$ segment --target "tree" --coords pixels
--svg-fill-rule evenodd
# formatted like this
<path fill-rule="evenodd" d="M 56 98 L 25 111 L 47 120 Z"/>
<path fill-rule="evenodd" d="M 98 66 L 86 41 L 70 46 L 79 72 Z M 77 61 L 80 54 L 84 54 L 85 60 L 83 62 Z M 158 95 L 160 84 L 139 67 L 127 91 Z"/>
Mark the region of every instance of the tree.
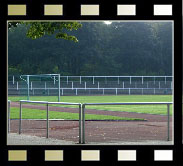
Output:
<path fill-rule="evenodd" d="M 81 24 L 77 22 L 9 22 L 8 25 L 8 29 L 10 29 L 14 27 L 18 27 L 18 25 L 23 24 L 27 25 L 28 28 L 27 33 L 27 37 L 32 38 L 30 39 L 35 39 L 43 37 L 45 35 L 51 35 L 55 34 L 56 38 L 59 39 L 61 38 L 66 40 L 70 40 L 76 42 L 78 42 L 77 38 L 75 36 L 69 35 L 70 34 L 66 33 L 66 29 L 68 31 L 77 30 L 82 27 L 82 24 Z"/>

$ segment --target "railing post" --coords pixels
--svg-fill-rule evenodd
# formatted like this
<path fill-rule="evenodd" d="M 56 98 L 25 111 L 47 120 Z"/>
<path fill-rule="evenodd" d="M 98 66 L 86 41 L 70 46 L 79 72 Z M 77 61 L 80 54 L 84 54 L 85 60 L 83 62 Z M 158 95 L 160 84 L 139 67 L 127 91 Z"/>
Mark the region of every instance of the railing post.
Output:
<path fill-rule="evenodd" d="M 81 108 L 82 110 L 82 104 L 79 104 L 79 143 L 82 143 L 82 127 L 81 124 L 82 126 L 81 120 L 82 122 L 82 113 Z"/>
<path fill-rule="evenodd" d="M 27 79 L 27 100 L 31 99 L 30 98 L 30 95 L 29 92 L 30 94 L 29 89 L 29 81 L 30 79 L 28 74 Z"/>
<path fill-rule="evenodd" d="M 85 144 L 85 104 L 83 104 L 82 107 L 82 136 L 83 134 L 82 139 L 82 143 Z"/>
<path fill-rule="evenodd" d="M 14 83 L 14 75 L 13 77 L 13 85 Z"/>
<path fill-rule="evenodd" d="M 170 118 L 169 115 L 170 117 L 170 106 L 171 105 L 167 104 L 167 141 L 171 140 L 170 139 L 170 134 L 169 130 L 170 126 L 169 128 L 170 122 L 169 123 Z"/>
<path fill-rule="evenodd" d="M 19 89 L 18 82 L 17 80 L 17 91 Z"/>
<path fill-rule="evenodd" d="M 8 100 L 8 134 L 10 131 L 10 107 L 11 101 Z"/>
<path fill-rule="evenodd" d="M 21 134 L 21 130 L 22 120 L 22 102 L 20 100 L 20 106 L 19 119 L 19 134 Z"/>
<path fill-rule="evenodd" d="M 47 131 L 46 138 L 49 138 L 49 104 L 47 102 Z"/>
<path fill-rule="evenodd" d="M 77 87 L 76 90 L 76 97 L 78 93 L 77 92 Z"/>
<path fill-rule="evenodd" d="M 58 76 L 58 102 L 60 102 L 60 73 Z"/>

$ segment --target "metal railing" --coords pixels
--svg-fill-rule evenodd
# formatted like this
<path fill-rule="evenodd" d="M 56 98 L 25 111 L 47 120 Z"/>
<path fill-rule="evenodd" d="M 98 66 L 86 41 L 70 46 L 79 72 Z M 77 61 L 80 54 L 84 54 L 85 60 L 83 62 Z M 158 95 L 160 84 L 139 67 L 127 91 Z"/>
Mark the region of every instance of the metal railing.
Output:
<path fill-rule="evenodd" d="M 11 102 L 12 101 L 8 100 L 8 128 L 7 126 L 8 130 L 8 133 L 10 133 L 10 112 L 11 106 Z"/>
<path fill-rule="evenodd" d="M 81 105 L 80 103 L 76 103 L 60 102 L 56 102 L 40 101 L 32 101 L 24 100 L 20 100 L 20 107 L 19 122 L 19 134 L 21 134 L 22 124 L 22 104 L 25 103 L 31 103 L 42 104 L 46 104 L 47 108 L 46 111 L 47 109 L 47 120 L 46 118 L 47 123 L 46 138 L 49 138 L 49 104 L 67 105 L 78 105 L 79 107 L 79 143 L 83 142 L 82 141 L 82 139 L 81 141 L 82 137 L 81 120 L 82 122 L 81 116 L 82 112 L 81 114 Z"/>
<path fill-rule="evenodd" d="M 45 104 L 46 104 L 47 108 L 47 126 L 46 138 L 49 138 L 49 104 L 67 105 L 75 105 L 79 106 L 79 143 L 85 144 L 85 109 L 88 104 L 88 106 L 95 105 L 167 105 L 167 141 L 171 140 L 170 139 L 170 105 L 174 103 L 172 102 L 135 102 L 117 103 L 82 103 L 84 104 L 78 103 L 58 102 L 39 101 L 32 101 L 24 100 L 20 100 L 20 104 L 19 121 L 19 134 L 21 134 L 22 124 L 22 104 L 25 103 Z M 10 132 L 10 105 L 11 101 L 8 100 L 8 132 Z"/>
<path fill-rule="evenodd" d="M 83 125 L 82 128 L 82 138 L 83 142 L 81 143 L 85 144 L 85 106 L 88 105 L 167 105 L 167 141 L 171 140 L 170 139 L 170 134 L 169 130 L 170 126 L 170 104 L 173 104 L 173 102 L 129 102 L 125 103 L 86 103 L 82 104 L 82 122 L 83 120 L 82 125 Z"/>

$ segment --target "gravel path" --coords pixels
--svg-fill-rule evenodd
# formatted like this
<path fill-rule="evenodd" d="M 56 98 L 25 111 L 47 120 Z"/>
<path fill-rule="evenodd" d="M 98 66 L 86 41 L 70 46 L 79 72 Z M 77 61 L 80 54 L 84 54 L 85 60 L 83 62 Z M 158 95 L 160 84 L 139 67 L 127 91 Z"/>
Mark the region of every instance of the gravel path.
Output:
<path fill-rule="evenodd" d="M 10 133 L 12 134 L 8 134 L 7 145 L 81 145 L 79 144 L 74 143 L 71 141 L 67 141 L 50 138 L 46 139 L 48 138 L 33 136 L 21 134 L 21 135 L 14 133 Z M 171 141 L 156 141 L 148 140 L 146 141 L 142 141 L 136 142 L 138 141 L 132 142 L 124 142 L 120 141 L 120 142 L 107 143 L 103 143 L 97 142 L 99 143 L 93 142 L 91 142 L 87 144 L 81 144 L 84 145 L 119 145 L 163 145 L 172 145 L 173 142 Z"/>

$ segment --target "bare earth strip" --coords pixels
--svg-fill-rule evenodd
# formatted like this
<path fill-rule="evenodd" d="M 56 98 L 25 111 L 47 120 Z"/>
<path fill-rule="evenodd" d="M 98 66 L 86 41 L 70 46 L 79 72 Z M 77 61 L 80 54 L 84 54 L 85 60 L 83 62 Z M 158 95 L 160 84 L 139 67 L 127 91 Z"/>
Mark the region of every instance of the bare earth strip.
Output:
<path fill-rule="evenodd" d="M 110 143 L 119 144 L 123 142 L 134 142 L 134 144 L 137 142 L 145 142 L 149 141 L 153 144 L 157 144 L 153 142 L 155 141 L 164 142 L 164 144 L 171 143 L 166 141 L 167 137 L 167 115 L 155 115 L 138 113 L 134 113 L 114 111 L 90 110 L 86 109 L 86 114 L 110 115 L 115 116 L 137 118 L 142 118 L 148 121 L 86 121 L 86 125 L 85 129 L 86 133 L 86 143 L 90 143 L 92 142 L 102 144 Z M 49 134 L 50 138 L 58 139 L 65 141 L 71 141 L 78 144 L 79 132 L 79 121 L 68 121 L 54 120 L 50 121 Z M 45 137 L 46 135 L 46 122 L 39 120 L 23 120 L 22 125 L 22 133 L 26 135 Z M 50 106 L 49 111 L 70 112 L 74 113 L 78 113 L 78 108 L 66 108 L 60 107 Z M 11 120 L 11 133 L 18 133 L 18 120 Z M 30 105 L 24 104 L 22 108 L 29 108 L 45 110 L 46 108 L 45 106 L 37 105 Z M 172 117 L 170 117 L 170 137 L 172 141 Z M 11 105 L 13 107 L 19 107 L 19 103 L 12 102 Z"/>

